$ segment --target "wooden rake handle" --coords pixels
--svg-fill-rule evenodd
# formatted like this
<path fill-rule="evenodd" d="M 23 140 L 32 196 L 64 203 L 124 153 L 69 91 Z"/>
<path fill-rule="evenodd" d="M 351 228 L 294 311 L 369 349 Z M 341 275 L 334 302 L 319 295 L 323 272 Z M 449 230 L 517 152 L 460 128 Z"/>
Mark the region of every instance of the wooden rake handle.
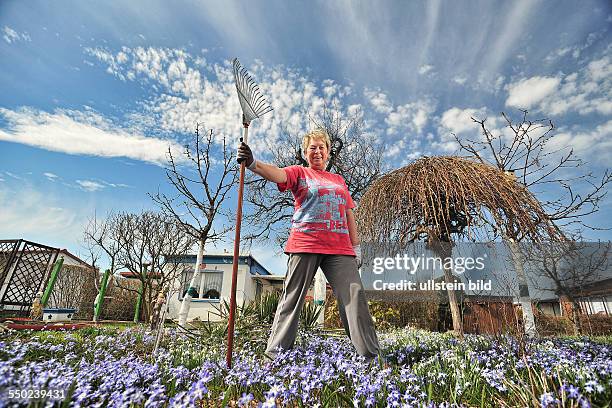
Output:
<path fill-rule="evenodd" d="M 246 164 L 244 160 L 240 164 L 239 186 L 235 233 L 232 272 L 232 282 L 230 300 L 230 305 L 228 325 L 228 335 L 227 344 L 226 365 L 228 369 L 232 367 L 232 357 L 234 333 L 235 322 L 236 300 L 237 280 L 238 264 L 240 253 L 240 246 L 242 211 L 244 184 L 244 177 L 246 169 Z M 242 139 L 246 144 L 248 139 L 248 129 L 249 123 L 243 120 L 243 126 L 244 130 Z"/>

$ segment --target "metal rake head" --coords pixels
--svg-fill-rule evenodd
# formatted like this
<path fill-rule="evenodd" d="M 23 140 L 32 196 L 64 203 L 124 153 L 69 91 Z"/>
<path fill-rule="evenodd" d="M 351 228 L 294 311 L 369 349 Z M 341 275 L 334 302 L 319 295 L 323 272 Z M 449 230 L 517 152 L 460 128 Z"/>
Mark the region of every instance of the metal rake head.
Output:
<path fill-rule="evenodd" d="M 233 74 L 238 95 L 243 114 L 243 120 L 245 123 L 249 123 L 254 119 L 258 118 L 267 113 L 272 111 L 272 107 L 266 102 L 257 85 L 248 73 L 246 69 L 242 67 L 237 58 L 234 58 L 232 62 L 233 66 Z"/>

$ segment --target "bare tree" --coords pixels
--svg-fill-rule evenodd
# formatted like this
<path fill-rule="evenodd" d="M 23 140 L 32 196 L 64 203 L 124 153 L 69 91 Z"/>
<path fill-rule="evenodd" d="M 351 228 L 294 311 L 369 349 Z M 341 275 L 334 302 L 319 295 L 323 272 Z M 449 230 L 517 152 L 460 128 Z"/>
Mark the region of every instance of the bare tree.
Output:
<path fill-rule="evenodd" d="M 553 292 L 560 301 L 562 315 L 566 315 L 570 321 L 573 327 L 574 334 L 583 334 L 585 329 L 582 325 L 580 316 L 582 311 L 579 301 L 580 297 L 587 295 L 586 289 L 597 285 L 599 281 L 610 278 L 609 273 L 609 257 L 612 246 L 610 242 L 605 243 L 599 242 L 580 242 L 575 240 L 561 242 L 554 242 L 544 245 L 531 246 L 523 251 L 529 255 L 530 269 L 539 272 L 534 276 L 530 276 L 533 287 L 539 290 Z"/>
<path fill-rule="evenodd" d="M 84 240 L 80 243 L 85 252 L 85 254 L 80 253 L 79 256 L 87 262 L 91 266 L 94 271 L 99 271 L 100 267 L 99 263 L 101 259 L 102 255 L 101 250 L 95 243 L 90 240 Z"/>
<path fill-rule="evenodd" d="M 584 162 L 575 155 L 573 149 L 551 147 L 558 135 L 553 132 L 554 128 L 552 121 L 545 119 L 529 120 L 527 111 L 523 109 L 520 121 L 514 122 L 502 111 L 506 128 L 510 130 L 510 136 L 505 136 L 501 133 L 494 135 L 486 123 L 486 119 L 471 119 L 480 126 L 483 139 L 475 140 L 454 136 L 461 148 L 482 163 L 491 164 L 504 171 L 539 196 L 543 208 L 547 210 L 547 217 L 561 229 L 566 230 L 572 226 L 579 228 L 599 229 L 586 224 L 583 218 L 598 211 L 600 203 L 607 193 L 606 187 L 612 180 L 612 175 L 607 168 L 599 179 L 591 172 L 584 172 Z M 521 231 L 506 230 L 505 234 L 520 242 L 524 236 Z M 545 198 L 544 193 L 554 194 L 555 198 Z M 577 191 L 583 187 L 585 191 Z"/>
<path fill-rule="evenodd" d="M 188 235 L 184 234 L 175 220 L 164 215 L 150 211 L 146 211 L 139 214 L 121 213 L 117 215 L 115 224 L 120 245 L 119 260 L 120 265 L 131 273 L 131 278 L 140 282 L 140 293 L 142 298 L 143 315 L 145 322 L 151 314 L 151 308 L 152 300 L 174 283 L 181 271 L 180 265 L 172 261 L 170 255 L 185 255 L 193 245 L 194 239 Z M 135 291 L 132 287 L 125 285 L 119 279 L 118 286 L 129 291 Z"/>
<path fill-rule="evenodd" d="M 118 259 L 121 249 L 116 227 L 117 217 L 114 212 L 109 212 L 105 219 L 99 220 L 95 214 L 89 221 L 84 230 L 83 241 L 86 248 L 90 254 L 92 260 L 97 260 L 103 256 L 109 264 L 109 268 L 111 276 L 115 273 L 118 267 Z M 100 286 L 103 280 L 101 275 L 97 269 L 94 278 L 94 285 L 96 292 L 100 292 Z M 95 298 L 93 306 L 99 301 L 103 303 L 103 299 Z M 94 312 L 93 318 L 95 322 L 97 318 Z"/>
<path fill-rule="evenodd" d="M 356 112 L 350 115 L 341 111 L 338 106 L 326 104 L 320 116 L 310 118 L 313 127 L 325 129 L 331 140 L 330 154 L 326 170 L 342 175 L 354 201 L 358 202 L 368 186 L 382 174 L 383 160 L 382 149 L 376 147 L 374 142 L 365 132 L 361 112 Z M 294 200 L 289 192 L 281 194 L 273 183 L 269 183 L 264 179 L 252 176 L 247 182 L 247 201 L 253 211 L 246 218 L 252 228 L 245 240 L 266 240 L 274 237 L 280 246 L 286 241 L 288 234 L 288 223 L 292 216 Z M 271 148 L 271 162 L 281 168 L 292 165 L 307 165 L 301 146 L 302 136 L 285 132 L 275 146 Z"/>
<path fill-rule="evenodd" d="M 198 269 L 202 262 L 205 243 L 219 241 L 230 228 L 225 226 L 219 227 L 219 216 L 224 217 L 229 215 L 222 212 L 222 205 L 228 197 L 229 192 L 238 179 L 238 173 L 233 152 L 228 149 L 224 136 L 220 143 L 215 143 L 213 130 L 200 133 L 200 125 L 197 123 L 192 145 L 185 146 L 181 161 L 168 150 L 168 166 L 166 170 L 167 179 L 178 195 L 170 196 L 160 192 L 150 195 L 154 202 L 158 204 L 164 214 L 175 220 L 183 233 L 198 241 L 199 247 L 194 273 L 190 282 L 190 288 L 184 297 L 179 314 L 179 322 L 181 326 L 185 325 L 189 309 Z M 186 161 L 185 167 L 181 164 Z"/>
<path fill-rule="evenodd" d="M 117 286 L 126 291 L 136 293 L 142 292 L 144 307 L 143 306 L 145 320 L 150 314 L 150 300 L 156 297 L 160 291 L 172 285 L 179 272 L 179 265 L 173 263 L 168 255 L 181 255 L 187 253 L 192 246 L 194 241 L 190 236 L 183 233 L 175 220 L 164 215 L 150 211 L 146 211 L 139 214 L 110 212 L 105 220 L 91 219 L 85 231 L 85 242 L 92 257 L 98 257 L 100 252 L 104 254 L 110 264 L 111 275 L 115 274 L 119 269 L 125 269 L 131 273 L 131 278 L 140 282 L 140 288 L 134 288 L 134 285 L 122 284 L 119 278 Z M 99 283 L 96 278 L 96 289 L 99 290 Z M 150 267 L 145 274 L 145 265 Z"/>
<path fill-rule="evenodd" d="M 493 165 L 540 197 L 544 197 L 546 193 L 557 194 L 555 199 L 540 198 L 541 206 L 546 212 L 546 221 L 551 223 L 557 231 L 550 231 L 551 238 L 565 235 L 561 231 L 573 227 L 594 228 L 584 223 L 584 217 L 598 211 L 600 202 L 607 195 L 606 187 L 612 180 L 612 175 L 607 169 L 599 180 L 590 172 L 580 172 L 568 175 L 571 170 L 575 173 L 583 167 L 584 163 L 574 155 L 574 151 L 563 148 L 551 148 L 557 135 L 553 132 L 554 128 L 552 121 L 545 119 L 529 120 L 527 111 L 522 109 L 522 119 L 515 123 L 502 111 L 502 116 L 510 133 L 509 137 L 501 133 L 496 134 L 486 125 L 486 119 L 471 119 L 480 126 L 483 139 L 475 140 L 454 136 L 461 148 L 482 163 Z M 523 310 L 525 332 L 529 335 L 536 335 L 535 321 L 532 309 L 532 303 L 524 267 L 525 261 L 518 244 L 528 235 L 523 231 L 512 227 L 517 224 L 510 222 L 502 229 L 497 231 L 508 244 L 518 279 L 521 305 Z M 577 192 L 576 187 L 581 182 L 587 183 L 587 192 Z"/>
<path fill-rule="evenodd" d="M 120 243 L 118 238 L 116 225 L 117 219 L 117 215 L 110 211 L 105 218 L 99 221 L 95 214 L 89 221 L 85 228 L 83 238 L 84 244 L 90 255 L 92 262 L 92 267 L 100 259 L 102 253 L 106 258 L 110 265 L 111 274 L 115 273 L 117 269 L 117 262 L 119 254 L 121 250 Z M 96 283 L 96 288 L 99 286 Z"/>

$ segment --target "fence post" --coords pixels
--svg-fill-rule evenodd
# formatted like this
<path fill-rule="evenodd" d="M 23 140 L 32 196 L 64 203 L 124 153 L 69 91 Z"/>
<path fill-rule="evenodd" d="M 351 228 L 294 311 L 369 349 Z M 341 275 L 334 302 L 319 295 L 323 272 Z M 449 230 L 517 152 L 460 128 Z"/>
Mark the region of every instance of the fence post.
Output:
<path fill-rule="evenodd" d="M 93 321 L 98 322 L 101 309 L 109 278 L 110 274 L 110 270 L 108 268 L 104 273 L 100 289 L 95 301 L 94 306 L 94 312 Z"/>
<path fill-rule="evenodd" d="M 141 287 L 138 296 L 135 308 L 134 319 L 134 323 L 138 323 L 140 315 L 140 310 L 144 294 L 145 284 L 145 280 L 147 276 L 147 272 L 148 264 L 143 264 L 144 268 L 143 275 L 143 279 Z"/>
<path fill-rule="evenodd" d="M 48 283 L 41 299 L 41 306 L 44 307 L 47 305 L 49 298 L 60 271 L 64 262 L 64 258 L 60 257 L 55 263 Z"/>

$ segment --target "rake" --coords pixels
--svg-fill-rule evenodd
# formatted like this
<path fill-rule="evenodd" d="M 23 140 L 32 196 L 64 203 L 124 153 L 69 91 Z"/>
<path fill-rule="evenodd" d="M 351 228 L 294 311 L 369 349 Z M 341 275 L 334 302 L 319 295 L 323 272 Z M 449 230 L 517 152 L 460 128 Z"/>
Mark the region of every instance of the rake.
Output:
<path fill-rule="evenodd" d="M 272 109 L 260 92 L 259 88 L 247 71 L 241 65 L 237 58 L 232 60 L 234 80 L 242 112 L 243 136 L 240 140 L 248 144 L 248 129 L 251 121 L 258 118 L 271 111 Z M 237 274 L 239 255 L 243 197 L 245 168 L 246 164 L 243 160 L 240 164 L 240 169 L 238 199 L 232 273 L 232 280 L 228 328 L 228 335 L 226 361 L 227 368 L 231 368 L 235 320 L 237 280 Z"/>

